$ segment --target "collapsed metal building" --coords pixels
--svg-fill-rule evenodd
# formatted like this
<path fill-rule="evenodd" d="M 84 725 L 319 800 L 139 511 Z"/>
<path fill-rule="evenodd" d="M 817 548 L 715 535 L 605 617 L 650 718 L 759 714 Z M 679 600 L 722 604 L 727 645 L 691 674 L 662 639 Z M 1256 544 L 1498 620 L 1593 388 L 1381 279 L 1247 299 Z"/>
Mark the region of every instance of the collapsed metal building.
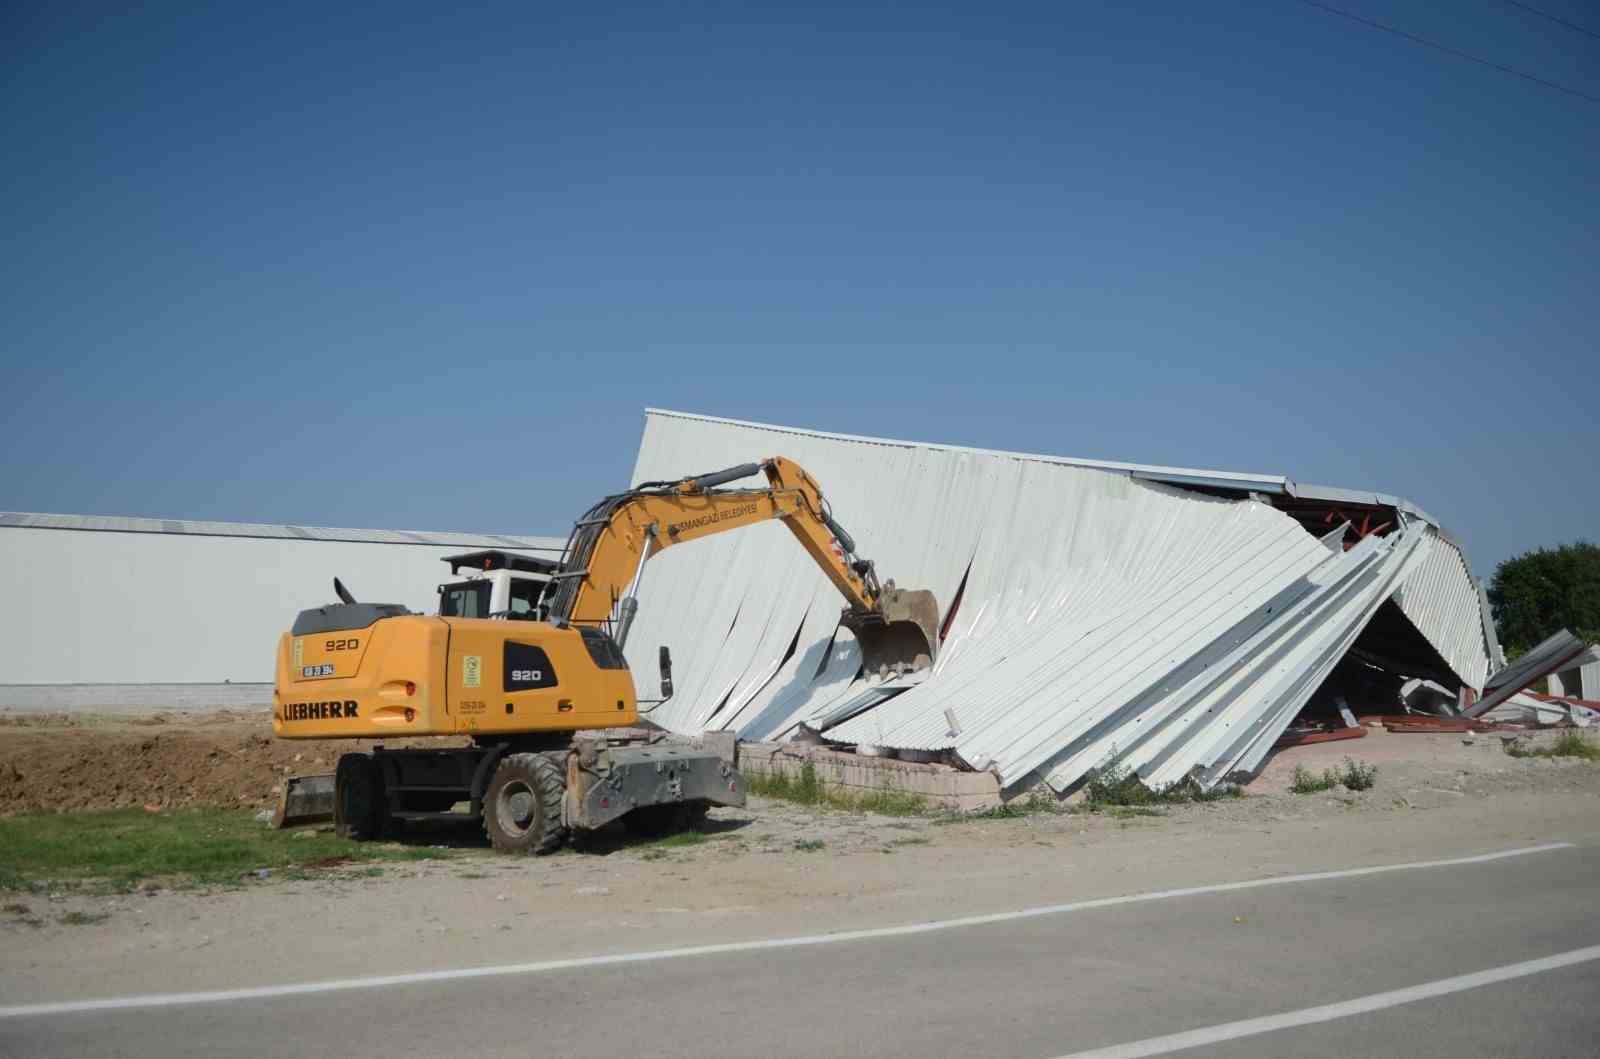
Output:
<path fill-rule="evenodd" d="M 1042 779 L 1057 791 L 1069 791 L 1096 767 L 1120 762 L 1156 786 L 1191 777 L 1204 785 L 1255 771 L 1295 717 L 1318 699 L 1341 704 L 1406 678 L 1428 679 L 1471 701 L 1503 662 L 1484 595 L 1456 543 L 1427 513 L 1397 496 L 1301 484 L 1285 477 L 1106 462 L 849 436 L 649 409 L 633 480 L 661 480 L 779 454 L 797 460 L 819 479 L 833 510 L 883 576 L 935 592 L 944 611 L 942 644 L 933 670 L 908 679 L 865 674 L 832 586 L 777 522 L 664 552 L 652 562 L 627 652 L 643 698 L 653 695 L 656 645 L 668 645 L 675 655 L 677 692 L 649 717 L 675 732 L 729 729 L 750 740 L 783 740 L 803 727 L 829 741 L 991 771 L 1010 789 Z"/>

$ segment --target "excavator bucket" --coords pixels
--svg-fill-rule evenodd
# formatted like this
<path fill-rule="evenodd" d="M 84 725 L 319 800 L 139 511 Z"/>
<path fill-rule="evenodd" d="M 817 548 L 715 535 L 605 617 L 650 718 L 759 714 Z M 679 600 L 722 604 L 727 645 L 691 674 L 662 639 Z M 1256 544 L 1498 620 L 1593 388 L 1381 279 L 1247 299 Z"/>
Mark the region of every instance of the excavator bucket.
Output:
<path fill-rule="evenodd" d="M 271 822 L 273 828 L 282 828 L 328 821 L 334 819 L 335 778 L 333 774 L 285 777 L 282 792 Z"/>
<path fill-rule="evenodd" d="M 889 587 L 880 598 L 878 611 L 868 615 L 846 609 L 841 622 L 853 632 L 861 648 L 865 672 L 884 676 L 901 675 L 930 667 L 937 656 L 940 612 L 934 594 L 927 590 L 906 590 Z"/>

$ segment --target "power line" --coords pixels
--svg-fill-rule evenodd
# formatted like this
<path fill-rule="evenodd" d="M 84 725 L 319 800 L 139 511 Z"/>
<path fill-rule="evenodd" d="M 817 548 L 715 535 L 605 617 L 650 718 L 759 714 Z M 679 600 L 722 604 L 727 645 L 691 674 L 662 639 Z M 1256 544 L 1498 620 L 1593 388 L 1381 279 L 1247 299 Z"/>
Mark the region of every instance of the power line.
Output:
<path fill-rule="evenodd" d="M 1537 76 L 1481 58 L 1394 27 L 1315 0 L 1300 0 L 1307 5 L 1379 30 L 1396 35 L 1422 45 L 1582 99 L 1592 103 L 1600 104 L 1600 98 Z"/>
<path fill-rule="evenodd" d="M 1600 39 L 1600 34 L 1585 27 L 1568 21 L 1533 7 L 1518 0 L 1504 0 L 1510 5 L 1547 19 L 1551 21 L 1596 39 Z"/>

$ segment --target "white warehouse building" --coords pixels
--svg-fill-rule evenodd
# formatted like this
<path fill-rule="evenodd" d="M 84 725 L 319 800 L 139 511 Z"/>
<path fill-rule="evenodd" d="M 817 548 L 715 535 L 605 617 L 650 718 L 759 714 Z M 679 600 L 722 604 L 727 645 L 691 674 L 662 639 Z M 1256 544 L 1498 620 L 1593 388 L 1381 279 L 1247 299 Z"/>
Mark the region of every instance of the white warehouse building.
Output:
<path fill-rule="evenodd" d="M 488 549 L 558 558 L 565 540 L 543 537 L 327 528 L 239 523 L 0 512 L 0 591 L 12 604 L 0 611 L 0 707 L 251 705 L 270 703 L 276 641 L 301 609 L 333 601 L 336 575 L 359 598 L 431 613 L 437 609 L 436 588 L 451 577 L 443 559 L 449 554 Z"/>
<path fill-rule="evenodd" d="M 1484 697 L 1505 665 L 1483 591 L 1457 542 L 1428 514 L 1400 496 L 1304 483 L 1283 475 L 1158 466 L 964 448 L 648 410 L 633 480 L 666 481 L 780 454 L 798 461 L 820 481 L 832 510 L 887 579 L 933 591 L 944 613 L 937 661 L 929 671 L 893 679 L 865 672 L 831 582 L 781 525 L 761 525 L 662 553 L 643 575 L 638 618 L 625 646 L 642 699 L 654 693 L 658 647 L 678 656 L 677 694 L 650 715 L 653 722 L 685 734 L 720 728 L 754 741 L 787 739 L 803 727 L 831 742 L 994 772 L 1008 789 L 1042 778 L 1062 792 L 1113 756 L 1157 784 L 1253 773 L 1301 711 L 1396 712 L 1405 680 L 1431 681 L 1460 706 Z M 559 560 L 564 539 L 0 513 L 0 588 L 13 603 L 0 617 L 0 707 L 195 707 L 270 703 L 275 643 L 299 610 L 333 601 L 336 575 L 361 599 L 435 613 L 447 555 L 490 549 Z"/>

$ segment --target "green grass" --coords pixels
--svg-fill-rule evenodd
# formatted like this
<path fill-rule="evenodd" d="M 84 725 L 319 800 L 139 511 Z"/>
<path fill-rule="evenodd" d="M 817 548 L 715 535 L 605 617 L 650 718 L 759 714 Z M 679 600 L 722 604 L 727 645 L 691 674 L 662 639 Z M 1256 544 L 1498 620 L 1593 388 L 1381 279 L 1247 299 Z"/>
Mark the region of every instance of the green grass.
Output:
<path fill-rule="evenodd" d="M 146 880 L 161 880 L 173 885 L 217 885 L 237 882 L 244 873 L 259 869 L 292 869 L 298 874 L 317 874 L 351 861 L 418 860 L 449 856 L 449 851 L 382 843 L 356 843 L 328 834 L 273 830 L 256 821 L 249 810 L 193 809 L 153 813 L 138 809 L 64 813 L 30 813 L 0 820 L 0 888 L 33 893 L 54 886 L 89 886 L 112 890 L 127 890 Z"/>
<path fill-rule="evenodd" d="M 1291 792 L 1298 794 L 1307 794 L 1324 792 L 1340 786 L 1355 792 L 1371 789 L 1375 784 L 1378 770 L 1377 766 L 1345 757 L 1339 767 L 1327 769 L 1319 775 L 1300 765 L 1295 766 L 1291 779 Z"/>
<path fill-rule="evenodd" d="M 707 841 L 707 836 L 702 832 L 690 830 L 686 830 L 667 835 L 656 839 L 648 843 L 648 847 L 659 849 L 673 849 L 701 845 Z"/>
<path fill-rule="evenodd" d="M 1530 747 L 1517 740 L 1505 743 L 1505 752 L 1513 757 L 1526 758 L 1562 758 L 1571 757 L 1591 761 L 1600 760 L 1600 746 L 1590 742 L 1576 730 L 1568 730 L 1561 733 L 1551 745 L 1542 747 Z"/>
<path fill-rule="evenodd" d="M 831 787 L 817 776 L 814 764 L 805 761 L 797 774 L 792 776 L 787 773 L 746 775 L 747 788 L 750 793 L 803 805 L 855 812 L 869 812 L 890 816 L 912 816 L 926 813 L 929 807 L 925 798 L 911 793 L 890 790 L 846 791 Z"/>
<path fill-rule="evenodd" d="M 825 841 L 818 839 L 803 839 L 794 841 L 794 846 L 795 850 L 805 852 L 813 852 L 823 850 L 826 845 Z"/>
<path fill-rule="evenodd" d="M 1164 809 L 1150 806 L 1131 806 L 1115 805 L 1106 807 L 1105 811 L 1108 816 L 1114 819 L 1125 819 L 1139 817 L 1159 817 L 1167 815 Z"/>
<path fill-rule="evenodd" d="M 971 821 L 1020 819 L 1030 815 L 1037 810 L 1031 811 L 1016 803 L 1005 803 L 988 809 L 965 812 L 958 810 L 949 810 L 939 816 L 933 823 L 940 824 L 960 823 Z"/>

